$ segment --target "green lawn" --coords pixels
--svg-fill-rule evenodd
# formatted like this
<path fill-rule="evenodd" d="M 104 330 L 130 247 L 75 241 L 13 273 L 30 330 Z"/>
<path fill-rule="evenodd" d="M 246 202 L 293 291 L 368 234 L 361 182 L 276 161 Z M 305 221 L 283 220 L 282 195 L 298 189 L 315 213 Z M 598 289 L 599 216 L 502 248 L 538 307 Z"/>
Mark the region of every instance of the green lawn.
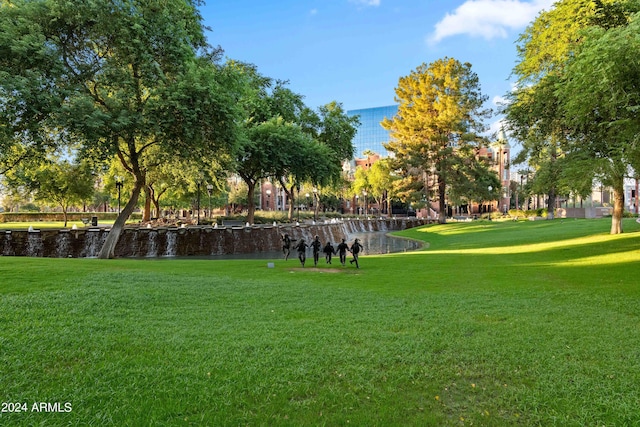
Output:
<path fill-rule="evenodd" d="M 0 414 L 0 425 L 73 425 L 84 426 L 199 425 L 456 426 L 465 425 L 622 426 L 640 425 L 640 224 L 625 219 L 625 235 L 609 236 L 610 220 L 559 220 L 528 222 L 479 222 L 429 226 L 398 233 L 429 243 L 421 252 L 361 257 L 361 269 L 340 266 L 298 269 L 297 260 L 276 260 L 272 270 L 265 261 L 40 259 L 0 257 L 0 394 L 2 402 L 25 402 L 28 412 Z M 37 413 L 30 409 L 39 402 L 70 404 L 71 412 Z"/>

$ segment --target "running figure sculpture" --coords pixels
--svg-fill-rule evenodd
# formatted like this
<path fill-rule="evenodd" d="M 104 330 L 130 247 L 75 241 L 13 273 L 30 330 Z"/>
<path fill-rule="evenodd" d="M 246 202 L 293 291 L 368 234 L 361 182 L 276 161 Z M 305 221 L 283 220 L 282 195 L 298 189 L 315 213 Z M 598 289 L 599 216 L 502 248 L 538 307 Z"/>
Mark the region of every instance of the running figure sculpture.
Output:
<path fill-rule="evenodd" d="M 298 253 L 298 257 L 301 263 L 301 264 L 303 268 L 306 260 L 306 248 L 309 246 L 305 243 L 304 239 L 301 239 L 295 247 L 296 250 L 297 248 Z"/>
<path fill-rule="evenodd" d="M 319 254 L 322 249 L 322 245 L 319 239 L 319 235 L 316 235 L 315 238 L 310 245 L 312 249 L 314 262 L 314 266 L 318 266 L 317 265 L 319 258 Z"/>
<path fill-rule="evenodd" d="M 324 246 L 323 252 L 325 253 L 326 262 L 327 264 L 331 264 L 332 256 L 336 253 L 334 248 L 330 241 Z"/>
<path fill-rule="evenodd" d="M 343 266 L 345 266 L 346 260 L 346 254 L 349 248 L 349 247 L 344 238 L 343 238 L 341 242 L 337 247 L 336 250 L 339 255 L 340 261 Z"/>
<path fill-rule="evenodd" d="M 285 234 L 282 235 L 282 248 L 285 261 L 288 260 L 290 253 L 291 246 L 292 240 L 289 236 L 289 235 L 285 233 Z"/>
<path fill-rule="evenodd" d="M 356 263 L 356 267 L 359 268 L 359 259 L 358 261 L 360 251 L 364 248 L 363 247 L 359 242 L 359 239 L 356 238 L 350 249 L 351 252 L 353 256 L 353 259 L 349 261 L 351 264 Z"/>

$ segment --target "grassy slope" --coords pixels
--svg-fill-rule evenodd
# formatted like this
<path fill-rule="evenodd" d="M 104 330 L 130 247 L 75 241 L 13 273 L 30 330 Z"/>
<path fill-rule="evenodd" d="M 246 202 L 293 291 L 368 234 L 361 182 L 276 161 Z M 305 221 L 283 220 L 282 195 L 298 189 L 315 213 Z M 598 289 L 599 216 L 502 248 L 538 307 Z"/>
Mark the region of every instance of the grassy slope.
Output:
<path fill-rule="evenodd" d="M 555 221 L 548 222 L 451 224 L 406 231 L 400 234 L 429 242 L 429 248 L 417 253 L 362 257 L 362 269 L 347 268 L 336 273 L 327 268 L 298 270 L 296 261 L 275 261 L 275 269 L 266 269 L 266 261 L 28 259 L 0 257 L 0 394 L 3 402 L 72 402 L 73 412 L 0 414 L 0 424 L 25 425 L 274 425 L 467 425 L 632 425 L 640 422 L 640 335 L 638 263 L 640 259 L 640 225 L 627 220 L 623 236 L 608 236 L 609 221 Z"/>

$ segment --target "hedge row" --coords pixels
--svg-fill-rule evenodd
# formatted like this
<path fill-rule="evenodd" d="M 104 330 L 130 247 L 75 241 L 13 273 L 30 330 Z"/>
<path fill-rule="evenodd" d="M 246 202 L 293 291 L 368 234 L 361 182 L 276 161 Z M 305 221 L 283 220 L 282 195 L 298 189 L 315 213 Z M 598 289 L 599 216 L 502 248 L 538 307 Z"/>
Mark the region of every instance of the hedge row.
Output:
<path fill-rule="evenodd" d="M 546 208 L 540 208 L 542 209 L 529 210 L 525 211 L 521 210 L 510 209 L 508 212 L 509 216 L 514 217 L 524 218 L 531 217 L 548 217 L 548 212 Z"/>
<path fill-rule="evenodd" d="M 4 212 L 0 214 L 0 223 L 15 222 L 31 222 L 42 221 L 47 222 L 60 221 L 64 221 L 64 217 L 62 212 L 26 212 L 12 213 Z M 98 217 L 98 220 L 113 221 L 116 219 L 118 214 L 115 212 L 71 212 L 67 214 L 67 219 L 70 221 L 79 221 L 84 218 L 90 218 L 94 216 Z M 132 216 L 133 219 L 141 219 L 141 214 L 135 212 Z"/>

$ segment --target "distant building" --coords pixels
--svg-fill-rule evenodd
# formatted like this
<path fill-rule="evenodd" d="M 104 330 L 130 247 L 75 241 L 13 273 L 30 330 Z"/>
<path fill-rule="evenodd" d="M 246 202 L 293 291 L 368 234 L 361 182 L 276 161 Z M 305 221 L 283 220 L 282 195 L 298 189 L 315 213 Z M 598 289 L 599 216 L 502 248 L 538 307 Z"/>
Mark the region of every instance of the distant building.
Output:
<path fill-rule="evenodd" d="M 479 155 L 487 157 L 492 163 L 492 169 L 499 175 L 501 186 L 501 192 L 499 197 L 494 201 L 489 201 L 489 212 L 497 211 L 506 214 L 511 207 L 511 195 L 509 191 L 511 179 L 510 165 L 511 147 L 507 139 L 505 132 L 502 128 L 498 134 L 498 140 L 492 143 L 487 147 L 481 148 Z"/>
<path fill-rule="evenodd" d="M 398 113 L 398 105 L 386 106 L 362 109 L 352 110 L 347 111 L 347 116 L 359 116 L 360 122 L 357 132 L 353 140 L 355 151 L 354 158 L 363 158 L 368 157 L 363 153 L 368 150 L 380 155 L 383 158 L 388 156 L 387 150 L 383 147 L 383 143 L 389 142 L 390 138 L 389 132 L 382 127 L 380 123 L 386 118 L 391 119 Z"/>
<path fill-rule="evenodd" d="M 390 133 L 381 126 L 381 122 L 386 118 L 391 119 L 398 113 L 398 105 L 385 106 L 347 111 L 348 116 L 359 116 L 360 124 L 353 140 L 354 150 L 354 159 L 344 164 L 343 169 L 348 177 L 352 178 L 356 168 L 361 167 L 367 169 L 378 160 L 389 156 L 389 152 L 382 145 L 390 141 Z M 500 131 L 498 139 L 487 147 L 483 147 L 478 151 L 478 156 L 487 158 L 492 162 L 492 167 L 500 178 L 502 188 L 496 200 L 488 201 L 482 206 L 476 206 L 471 207 L 473 213 L 490 212 L 506 212 L 510 207 L 509 183 L 511 179 L 510 168 L 510 154 L 511 149 L 504 131 Z M 368 151 L 373 153 L 364 153 Z"/>

